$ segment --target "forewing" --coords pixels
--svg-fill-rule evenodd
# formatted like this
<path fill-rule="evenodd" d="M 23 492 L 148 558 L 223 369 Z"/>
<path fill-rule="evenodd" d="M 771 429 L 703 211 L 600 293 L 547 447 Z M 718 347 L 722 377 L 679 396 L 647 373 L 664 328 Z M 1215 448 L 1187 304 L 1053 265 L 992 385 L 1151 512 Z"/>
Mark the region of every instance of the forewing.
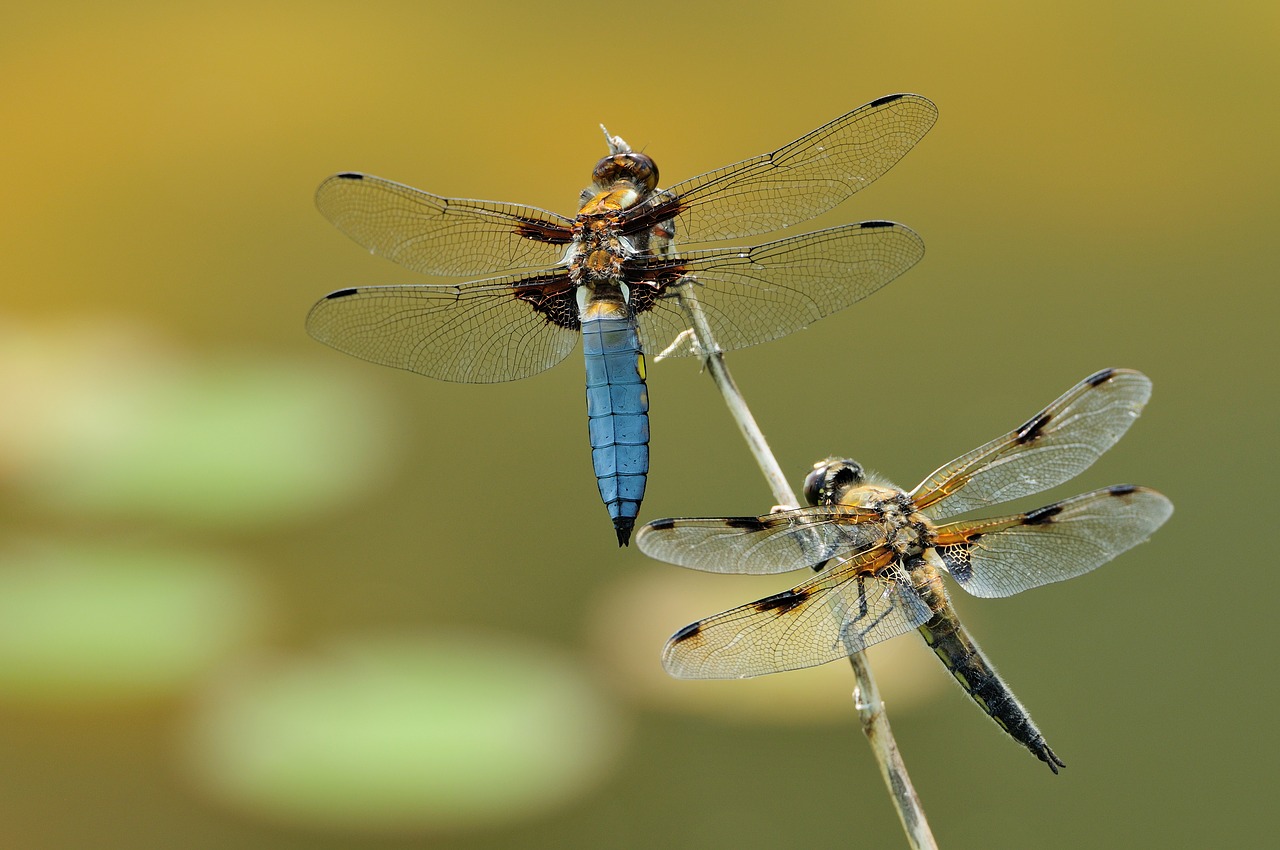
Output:
<path fill-rule="evenodd" d="M 912 492 L 912 498 L 928 517 L 939 519 L 1039 492 L 1069 480 L 1090 466 L 1126 432 L 1150 398 L 1151 384 L 1147 376 L 1129 369 L 1107 369 L 1091 375 L 1015 430 L 956 459 L 935 471 Z"/>
<path fill-rule="evenodd" d="M 675 217 L 677 241 L 690 242 L 711 241 L 755 235 L 796 224 L 831 209 L 884 174 L 916 144 L 934 124 L 938 111 L 932 102 L 915 94 L 898 94 L 880 98 L 841 117 L 775 151 L 676 184 L 625 216 L 639 227 Z"/>
<path fill-rule="evenodd" d="M 893 559 L 893 553 L 880 549 L 865 552 L 812 578 L 793 589 L 710 617 L 679 630 L 668 642 L 663 653 L 664 668 L 678 678 L 744 678 L 817 665 L 862 651 L 867 647 L 916 628 L 930 618 L 930 611 L 913 589 L 908 575 Z"/>
<path fill-rule="evenodd" d="M 560 288 L 558 299 L 572 301 L 571 289 L 562 273 L 534 276 L 497 278 L 454 286 L 391 286 L 338 290 L 315 304 L 307 318 L 307 330 L 314 338 L 344 352 L 366 360 L 447 381 L 481 383 L 515 380 L 541 372 L 563 359 L 573 348 L 580 333 L 548 322 L 547 317 L 516 296 L 523 291 L 539 293 Z"/>
<path fill-rule="evenodd" d="M 1092 570 L 1145 540 L 1169 518 L 1174 506 L 1159 491 L 1124 484 L 1078 496 L 1019 515 L 983 521 L 953 523 L 939 527 L 937 549 L 951 575 L 968 592 L 979 597 L 1003 597 L 1046 584 L 1069 579 Z"/>
<path fill-rule="evenodd" d="M 883 539 L 884 529 L 874 521 L 875 512 L 859 508 L 837 506 L 801 508 L 754 517 L 660 519 L 644 525 L 636 536 L 637 545 L 646 555 L 659 560 L 706 572 L 748 574 L 770 574 L 817 566 L 837 556 L 845 556 L 877 544 Z"/>
<path fill-rule="evenodd" d="M 747 248 L 732 248 L 692 252 L 675 258 L 643 257 L 627 261 L 627 278 L 650 281 L 661 293 L 638 318 L 643 343 L 649 351 L 662 352 L 687 326 L 687 319 L 676 296 L 676 286 L 687 285 L 706 315 L 716 341 L 723 350 L 737 349 L 785 336 L 870 295 L 918 262 L 924 253 L 923 240 L 908 227 L 890 222 L 872 221 L 836 227 Z M 668 353 L 680 355 L 694 353 L 690 347 L 678 347 Z"/>
<path fill-rule="evenodd" d="M 326 179 L 316 191 L 316 204 L 322 214 L 360 245 L 411 270 L 431 275 L 474 275 L 514 269 L 551 267 L 562 260 L 571 237 L 571 220 L 534 207 L 496 202 L 444 198 L 370 175 L 343 172 Z"/>

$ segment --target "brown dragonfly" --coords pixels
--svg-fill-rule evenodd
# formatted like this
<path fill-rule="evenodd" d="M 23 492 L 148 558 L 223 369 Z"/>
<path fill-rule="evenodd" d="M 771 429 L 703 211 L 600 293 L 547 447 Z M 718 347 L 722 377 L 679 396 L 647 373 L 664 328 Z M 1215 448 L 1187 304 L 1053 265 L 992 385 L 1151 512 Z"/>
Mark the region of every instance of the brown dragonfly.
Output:
<path fill-rule="evenodd" d="M 1016 429 L 942 466 L 908 493 L 884 481 L 872 481 L 855 461 L 830 459 L 816 464 L 804 483 L 808 507 L 752 517 L 662 519 L 647 524 L 637 535 L 637 544 L 648 556 L 710 572 L 768 574 L 810 567 L 819 573 L 794 588 L 696 622 L 678 631 L 664 648 L 663 663 L 670 674 L 684 678 L 745 678 L 829 662 L 916 629 L 973 700 L 1009 734 L 1055 771 L 1065 766 L 957 618 L 941 577 L 946 572 L 970 595 L 998 598 L 1086 573 L 1148 538 L 1173 512 L 1171 501 L 1153 489 L 1132 485 L 1111 486 L 1020 513 L 987 519 L 941 520 L 1052 488 L 1084 471 L 1125 433 L 1150 397 L 1151 381 L 1135 370 L 1107 369 L 1090 376 Z"/>

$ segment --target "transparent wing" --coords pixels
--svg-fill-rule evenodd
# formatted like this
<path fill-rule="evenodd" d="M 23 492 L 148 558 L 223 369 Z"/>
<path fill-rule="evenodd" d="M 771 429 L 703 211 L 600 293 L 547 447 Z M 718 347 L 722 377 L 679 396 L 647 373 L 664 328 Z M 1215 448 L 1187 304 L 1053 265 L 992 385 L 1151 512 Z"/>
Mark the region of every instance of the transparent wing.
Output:
<path fill-rule="evenodd" d="M 937 549 L 952 576 L 967 592 L 980 597 L 1003 597 L 1046 584 L 1066 580 L 1092 570 L 1145 540 L 1167 520 L 1174 510 L 1170 501 L 1157 491 L 1124 484 L 1078 496 L 1019 515 L 982 521 L 953 523 L 939 528 Z"/>
<path fill-rule="evenodd" d="M 648 557 L 706 572 L 749 574 L 770 574 L 817 566 L 830 559 L 871 547 L 882 541 L 885 529 L 873 521 L 878 515 L 873 511 L 852 507 L 836 506 L 801 508 L 754 517 L 661 519 L 644 525 L 636 536 L 637 545 Z"/>
<path fill-rule="evenodd" d="M 307 330 L 314 338 L 341 351 L 363 359 L 447 381 L 474 383 L 489 383 L 527 378 L 559 362 L 573 349 L 580 333 L 551 323 L 546 316 L 518 297 L 521 292 L 538 294 L 563 287 L 565 292 L 548 300 L 573 300 L 567 279 L 557 272 L 544 275 L 503 277 L 454 286 L 391 286 L 338 290 L 315 304 L 307 318 Z"/>
<path fill-rule="evenodd" d="M 942 518 L 1039 492 L 1071 479 L 1090 466 L 1126 432 L 1150 398 L 1151 384 L 1147 377 L 1131 369 L 1105 369 L 1087 378 L 1015 430 L 944 465 L 923 481 L 911 494 L 917 506 L 930 518 Z"/>
<path fill-rule="evenodd" d="M 906 572 L 893 559 L 893 553 L 882 549 L 866 552 L 789 590 L 708 618 L 681 629 L 668 641 L 663 653 L 663 665 L 671 675 L 682 678 L 745 678 L 820 664 L 856 653 L 874 644 L 915 629 L 930 618 L 929 608 L 917 595 Z"/>
<path fill-rule="evenodd" d="M 920 140 L 936 121 L 938 111 L 931 101 L 914 94 L 896 94 L 868 103 L 775 151 L 678 183 L 626 214 L 625 218 L 637 228 L 675 217 L 677 240 L 684 242 L 711 241 L 757 235 L 799 223 L 831 209 L 884 174 Z"/>
<path fill-rule="evenodd" d="M 642 257 L 627 261 L 626 279 L 650 282 L 660 293 L 638 315 L 642 341 L 648 351 L 661 352 L 688 326 L 675 294 L 677 282 L 688 279 L 722 350 L 734 350 L 785 336 L 870 295 L 918 262 L 924 254 L 923 240 L 908 227 L 890 222 L 872 221 L 826 229 L 753 247 L 699 251 L 671 258 Z M 683 355 L 693 353 L 687 346 L 669 353 Z"/>
<path fill-rule="evenodd" d="M 343 172 L 326 179 L 316 191 L 316 204 L 322 214 L 358 244 L 413 271 L 435 275 L 474 275 L 514 269 L 550 267 L 560 263 L 570 239 L 571 220 L 537 208 L 496 202 L 444 198 L 370 175 Z"/>

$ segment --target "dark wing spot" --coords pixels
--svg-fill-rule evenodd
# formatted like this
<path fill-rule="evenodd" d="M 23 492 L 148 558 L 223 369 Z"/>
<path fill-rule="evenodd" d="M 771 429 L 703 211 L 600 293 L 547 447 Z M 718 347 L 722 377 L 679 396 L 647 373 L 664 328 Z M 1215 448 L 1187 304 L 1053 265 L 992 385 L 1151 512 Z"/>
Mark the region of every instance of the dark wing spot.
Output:
<path fill-rule="evenodd" d="M 1110 380 L 1115 375 L 1115 370 L 1110 368 L 1099 371 L 1087 378 L 1086 381 L 1089 385 L 1095 387 Z"/>
<path fill-rule="evenodd" d="M 900 99 L 905 95 L 901 94 L 892 94 L 876 99 L 867 106 L 872 107 L 880 106 Z"/>
<path fill-rule="evenodd" d="M 968 543 L 955 544 L 939 547 L 937 551 L 948 571 L 956 581 L 963 585 L 971 581 L 973 574 L 971 563 L 971 557 L 972 543 L 981 537 L 981 533 L 970 536 Z"/>
<path fill-rule="evenodd" d="M 687 640 L 698 634 L 701 628 L 701 622 L 695 622 L 682 628 L 671 637 L 671 642 L 677 642 Z"/>
<path fill-rule="evenodd" d="M 1020 444 L 1027 444 L 1032 442 L 1040 436 L 1044 428 L 1051 420 L 1051 416 L 1045 413 L 1041 413 L 1026 423 L 1017 430 L 1015 437 L 1016 441 Z"/>
<path fill-rule="evenodd" d="M 1024 515 L 1024 524 L 1029 525 L 1049 524 L 1063 509 L 1061 504 L 1054 504 L 1033 510 Z"/>
<path fill-rule="evenodd" d="M 325 296 L 326 299 L 335 299 L 345 297 L 356 294 L 359 290 L 356 288 L 348 288 L 345 289 L 334 291 Z"/>
<path fill-rule="evenodd" d="M 860 223 L 860 227 L 864 229 L 889 228 L 896 226 L 894 222 L 882 220 L 874 220 L 872 221 L 865 221 Z"/>
<path fill-rule="evenodd" d="M 564 227 L 537 221 L 525 220 L 516 225 L 515 233 L 520 236 L 535 241 L 551 244 L 569 244 L 572 240 L 572 231 Z"/>
<path fill-rule="evenodd" d="M 684 212 L 687 208 L 679 198 L 664 192 L 650 197 L 654 199 L 632 207 L 622 212 L 620 227 L 621 232 L 625 235 L 632 235 L 660 225 Z"/>
<path fill-rule="evenodd" d="M 1138 488 L 1134 485 L 1127 484 L 1125 485 L 1115 485 L 1107 489 L 1110 495 L 1121 497 L 1129 495 L 1135 492 Z"/>
<path fill-rule="evenodd" d="M 674 528 L 676 523 L 675 518 L 665 518 L 649 522 L 648 527 L 655 530 L 668 530 Z"/>
<path fill-rule="evenodd" d="M 757 531 L 761 531 L 767 528 L 765 524 L 755 517 L 735 517 L 726 519 L 725 525 L 730 528 Z"/>
<path fill-rule="evenodd" d="M 580 328 L 575 295 L 575 287 L 570 283 L 567 270 L 558 270 L 525 279 L 524 283 L 511 291 L 514 297 L 529 304 L 532 309 L 539 313 L 550 323 L 567 330 L 576 331 Z"/>
<path fill-rule="evenodd" d="M 760 612 L 774 611 L 780 614 L 793 609 L 805 601 L 810 596 L 808 592 L 789 590 L 757 601 L 751 606 Z"/>
<path fill-rule="evenodd" d="M 336 178 L 350 180 L 363 180 L 365 175 L 361 173 L 351 172 L 344 172 L 336 175 Z"/>

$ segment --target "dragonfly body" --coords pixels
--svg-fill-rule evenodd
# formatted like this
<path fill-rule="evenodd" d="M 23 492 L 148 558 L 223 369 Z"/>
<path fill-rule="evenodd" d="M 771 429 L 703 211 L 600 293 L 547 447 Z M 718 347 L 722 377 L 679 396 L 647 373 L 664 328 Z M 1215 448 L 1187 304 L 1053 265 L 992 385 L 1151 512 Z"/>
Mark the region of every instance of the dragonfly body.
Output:
<path fill-rule="evenodd" d="M 1065 765 L 1050 748 L 1028 713 L 964 627 L 951 606 L 942 579 L 942 571 L 923 559 L 909 570 L 914 586 L 933 614 L 926 623 L 918 627 L 918 631 L 942 663 L 973 701 L 1014 739 L 1055 770 Z"/>
<path fill-rule="evenodd" d="M 1117 485 L 1055 502 L 1026 512 L 988 519 L 946 521 L 952 516 L 1045 490 L 1076 476 L 1119 439 L 1137 417 L 1151 394 L 1147 377 L 1131 370 L 1107 369 L 1090 376 L 1019 427 L 939 468 L 909 493 L 885 482 L 871 481 L 854 461 L 830 459 L 817 464 L 804 483 L 808 508 L 777 511 L 757 517 L 661 519 L 642 527 L 637 539 L 645 554 L 692 568 L 716 572 L 771 573 L 810 567 L 818 573 L 794 588 L 695 622 L 674 634 L 662 654 L 667 672 L 686 678 L 742 678 L 815 665 L 859 652 L 879 642 L 916 629 L 973 700 L 1015 739 L 1056 772 L 1063 766 L 1027 713 L 956 617 L 941 578 L 944 572 L 975 597 L 1001 597 L 1086 573 L 1146 539 L 1173 513 L 1170 501 L 1145 486 Z"/>
<path fill-rule="evenodd" d="M 914 264 L 924 254 L 921 239 L 903 225 L 878 220 L 846 225 L 748 247 L 676 251 L 677 233 L 682 245 L 756 235 L 791 226 L 832 208 L 883 174 L 927 132 L 937 116 L 932 102 L 915 95 L 892 95 L 862 106 L 775 151 L 660 189 L 655 161 L 608 136 L 612 153 L 598 162 L 573 218 L 519 204 L 444 198 L 362 173 L 348 172 L 329 177 L 316 192 L 321 212 L 361 245 L 416 272 L 437 275 L 506 274 L 451 286 L 419 285 L 347 288 L 332 293 L 312 307 L 306 326 L 315 338 L 355 356 L 444 380 L 477 383 L 517 380 L 538 373 L 563 359 L 582 336 L 586 361 L 589 428 L 595 475 L 621 545 L 627 545 L 643 497 L 648 469 L 648 426 L 645 349 L 690 356 L 692 346 L 671 346 L 687 326 L 675 296 L 682 286 L 693 288 L 722 348 L 730 350 L 781 337 L 869 295 Z"/>
<path fill-rule="evenodd" d="M 608 509 L 621 541 L 634 525 L 644 493 L 649 462 L 648 446 L 649 438 L 648 399 L 645 377 L 645 363 L 633 318 L 620 295 L 618 301 L 600 298 L 584 303 L 580 317 L 586 366 L 587 404 L 593 464 L 600 494 Z"/>

